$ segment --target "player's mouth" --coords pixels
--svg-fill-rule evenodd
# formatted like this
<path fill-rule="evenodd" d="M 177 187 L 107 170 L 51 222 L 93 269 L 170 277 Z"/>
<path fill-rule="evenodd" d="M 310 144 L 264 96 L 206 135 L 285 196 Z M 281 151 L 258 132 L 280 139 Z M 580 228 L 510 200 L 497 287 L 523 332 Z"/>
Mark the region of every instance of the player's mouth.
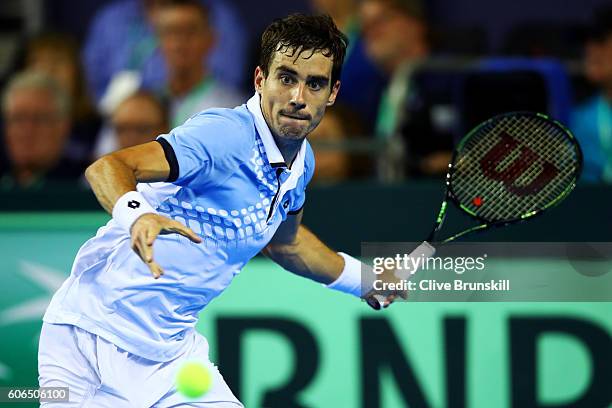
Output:
<path fill-rule="evenodd" d="M 301 115 L 289 113 L 280 112 L 280 114 L 281 116 L 296 120 L 310 120 L 310 115 Z"/>

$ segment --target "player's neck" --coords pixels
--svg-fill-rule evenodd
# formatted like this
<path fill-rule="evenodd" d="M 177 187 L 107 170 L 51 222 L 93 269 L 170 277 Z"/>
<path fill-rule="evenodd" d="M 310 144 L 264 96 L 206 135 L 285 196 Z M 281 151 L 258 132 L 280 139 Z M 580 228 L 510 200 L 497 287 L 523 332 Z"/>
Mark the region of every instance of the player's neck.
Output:
<path fill-rule="evenodd" d="M 202 70 L 190 70 L 192 71 L 176 72 L 169 79 L 168 87 L 171 95 L 175 97 L 180 97 L 184 96 L 193 90 L 199 83 L 203 81 L 207 74 Z"/>
<path fill-rule="evenodd" d="M 290 168 L 296 156 L 302 145 L 303 138 L 298 140 L 292 139 L 288 139 L 277 136 L 273 134 L 274 139 L 277 146 L 286 164 Z"/>

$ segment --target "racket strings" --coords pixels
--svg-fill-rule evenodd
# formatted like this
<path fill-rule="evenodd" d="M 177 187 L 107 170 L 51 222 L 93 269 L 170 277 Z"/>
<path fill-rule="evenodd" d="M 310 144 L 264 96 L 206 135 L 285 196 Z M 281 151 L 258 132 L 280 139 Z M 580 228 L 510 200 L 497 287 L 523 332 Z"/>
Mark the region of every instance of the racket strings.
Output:
<path fill-rule="evenodd" d="M 501 172 L 508 172 L 510 180 L 514 180 L 513 185 L 517 187 L 527 186 L 537 178 L 543 170 L 543 161 L 551 161 L 559 173 L 557 175 L 559 182 L 546 184 L 536 197 L 545 200 L 550 195 L 555 197 L 563 192 L 564 188 L 558 189 L 564 187 L 563 178 L 574 174 L 574 166 L 568 166 L 563 164 L 575 162 L 575 153 L 573 149 L 559 149 L 559 141 L 565 140 L 565 135 L 556 133 L 557 129 L 548 122 L 544 121 L 537 123 L 533 121 L 522 120 L 515 118 L 509 118 L 507 129 L 502 125 L 498 133 L 505 132 L 512 135 L 528 134 L 529 138 L 522 144 L 538 154 L 541 160 L 530 164 L 524 171 L 520 169 L 504 168 L 501 162 L 497 169 Z M 507 163 L 512 163 L 520 158 L 522 149 L 514 148 L 510 156 L 511 160 Z M 519 210 L 517 200 L 505 204 L 511 204 L 507 211 Z M 498 192 L 506 187 L 500 183 L 497 187 Z M 552 155 L 561 153 L 555 160 L 551 160 Z"/>
<path fill-rule="evenodd" d="M 526 145 L 540 156 L 543 161 L 547 161 L 552 164 L 557 172 L 553 181 L 544 185 L 541 191 L 534 195 L 535 200 L 539 198 L 540 203 L 534 203 L 534 205 L 540 208 L 563 193 L 567 187 L 568 183 L 574 182 L 573 177 L 577 169 L 575 165 L 577 161 L 576 153 L 573 145 L 565 143 L 566 138 L 564 133 L 560 129 L 558 134 L 557 129 L 547 122 L 544 122 L 542 127 L 532 130 L 535 132 L 541 132 L 542 137 L 538 137 L 534 140 L 530 139 Z M 540 163 L 530 165 L 523 174 L 512 174 L 516 176 L 515 185 L 520 186 L 527 186 L 536 179 L 542 173 L 544 164 Z M 552 138 L 548 135 L 554 135 Z M 531 132 L 528 128 L 527 132 Z"/>
<path fill-rule="evenodd" d="M 531 195 L 519 199 L 508 197 L 500 201 L 499 197 L 509 196 L 506 183 L 500 182 L 496 182 L 485 179 L 484 186 L 477 183 L 472 184 L 473 189 L 468 190 L 468 199 L 471 195 L 480 194 L 484 194 L 488 199 L 485 206 L 476 209 L 478 215 L 491 219 L 503 219 L 514 218 L 532 210 L 542 206 L 550 198 L 546 195 L 552 194 L 555 198 L 558 194 L 561 194 L 563 190 L 555 191 L 553 184 L 549 184 L 546 190 L 542 189 L 537 196 Z M 541 166 L 533 165 L 521 174 L 517 174 L 518 171 L 506 168 L 503 162 L 497 167 L 499 171 L 508 173 L 504 176 L 513 181 L 512 185 L 518 188 L 527 185 L 534 180 L 541 171 Z M 491 197 L 498 198 L 492 202 Z M 516 156 L 511 158 L 517 160 Z M 474 191 L 475 187 L 479 191 Z M 480 180 L 480 184 L 484 181 Z"/>
<path fill-rule="evenodd" d="M 541 166 L 531 164 L 527 169 L 517 169 L 513 172 L 503 164 L 509 165 L 520 156 L 520 149 L 514 149 L 510 155 L 510 160 L 502 160 L 495 169 L 501 173 L 506 172 L 505 177 L 513 182 L 514 186 L 526 185 L 525 180 L 533 180 L 534 176 L 541 172 Z M 489 132 L 500 134 L 502 131 L 516 136 L 518 130 L 530 132 L 535 135 L 542 129 L 527 126 L 521 121 L 515 119 L 506 121 L 509 123 L 498 125 L 493 131 L 489 130 Z M 526 144 L 531 148 L 549 156 L 548 152 L 545 149 L 547 145 L 550 149 L 555 147 L 555 144 L 541 138 L 528 140 Z M 536 205 L 532 200 L 521 200 L 522 203 L 515 200 L 507 202 L 503 202 L 504 208 L 509 215 L 517 210 L 521 211 L 526 204 L 529 205 L 529 201 Z M 503 193 L 507 186 L 503 183 L 488 183 L 494 188 L 493 193 L 498 195 Z M 489 205 L 482 210 L 489 209 L 488 213 L 496 209 Z M 546 191 L 541 191 L 539 197 L 545 197 Z M 534 141 L 540 144 L 539 146 L 534 146 Z M 552 189 L 551 184 L 548 184 L 548 190 Z M 481 211 L 486 215 L 487 211 Z M 552 151 L 558 152 L 557 148 Z M 520 170 L 522 174 L 517 174 Z"/>
<path fill-rule="evenodd" d="M 533 115 L 514 115 L 502 117 L 500 121 L 491 121 L 471 135 L 466 142 L 461 145 L 455 159 L 453 178 L 451 182 L 454 193 L 459 202 L 477 215 L 490 221 L 511 220 L 534 211 L 545 208 L 561 196 L 575 180 L 578 169 L 578 153 L 573 143 L 562 128 L 549 121 Z M 507 134 L 521 146 L 507 151 L 502 150 L 498 157 L 493 157 L 494 167 L 488 171 L 502 175 L 502 182 L 485 175 L 481 166 L 481 161 L 502 139 L 502 134 Z M 545 161 L 551 164 L 556 171 L 553 179 L 531 192 L 526 188 L 541 175 Z M 538 156 L 537 160 L 513 165 L 518 160 L 529 158 L 522 151 L 526 147 Z M 471 201 L 477 197 L 482 199 L 482 204 L 477 206 Z M 523 194 L 516 193 L 522 189 Z"/>
<path fill-rule="evenodd" d="M 550 161 L 556 154 L 555 161 L 561 163 L 561 167 L 555 168 L 562 173 L 566 172 L 565 176 L 572 175 L 575 169 L 574 166 L 562 165 L 565 163 L 575 163 L 576 157 L 576 153 L 572 145 L 565 142 L 565 136 L 563 132 L 555 127 L 549 122 L 544 122 L 537 127 L 533 121 L 527 125 L 531 125 L 533 129 L 526 129 L 527 134 L 531 132 L 535 137 L 541 135 L 545 137 L 531 138 L 525 142 L 525 146 L 530 148 L 535 152 L 544 160 Z M 540 173 L 541 163 L 535 163 L 529 167 L 527 171 L 517 177 L 515 185 L 526 185 Z M 520 131 L 520 123 L 509 129 L 512 135 L 515 130 Z M 549 135 L 554 135 L 555 140 L 547 140 Z M 566 148 L 559 149 L 559 143 L 563 144 Z M 519 149 L 515 149 L 516 154 L 519 155 Z M 521 181 L 526 178 L 527 182 Z M 551 186 L 549 183 L 545 188 Z"/>

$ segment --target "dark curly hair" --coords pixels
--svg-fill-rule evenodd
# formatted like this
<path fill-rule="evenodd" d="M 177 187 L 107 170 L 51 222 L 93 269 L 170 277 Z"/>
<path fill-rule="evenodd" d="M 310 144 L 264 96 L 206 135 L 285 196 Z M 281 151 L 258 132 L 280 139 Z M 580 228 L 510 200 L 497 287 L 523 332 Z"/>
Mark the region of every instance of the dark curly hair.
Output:
<path fill-rule="evenodd" d="M 274 20 L 264 31 L 261 38 L 261 51 L 259 65 L 266 77 L 268 76 L 270 64 L 275 52 L 282 50 L 290 50 L 297 60 L 305 51 L 310 51 L 311 55 L 320 51 L 324 56 L 332 58 L 333 62 L 330 87 L 339 79 L 349 39 L 337 28 L 330 15 L 308 15 L 296 13 L 281 19 Z"/>

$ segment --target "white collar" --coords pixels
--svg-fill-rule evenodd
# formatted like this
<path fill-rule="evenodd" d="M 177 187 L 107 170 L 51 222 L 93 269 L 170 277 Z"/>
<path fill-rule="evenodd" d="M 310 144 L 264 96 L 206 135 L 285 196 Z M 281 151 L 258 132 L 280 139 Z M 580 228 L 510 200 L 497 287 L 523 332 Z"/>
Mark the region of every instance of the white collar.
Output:
<path fill-rule="evenodd" d="M 258 92 L 254 92 L 256 93 L 247 101 L 246 105 L 254 119 L 256 129 L 262 140 L 267 157 L 269 162 L 272 167 L 286 167 L 285 161 L 279 149 L 263 116 L 260 103 L 260 97 Z M 306 147 L 306 143 L 303 141 L 301 147 L 292 165 L 292 170 L 299 170 L 296 172 L 301 174 L 303 170 Z"/>

